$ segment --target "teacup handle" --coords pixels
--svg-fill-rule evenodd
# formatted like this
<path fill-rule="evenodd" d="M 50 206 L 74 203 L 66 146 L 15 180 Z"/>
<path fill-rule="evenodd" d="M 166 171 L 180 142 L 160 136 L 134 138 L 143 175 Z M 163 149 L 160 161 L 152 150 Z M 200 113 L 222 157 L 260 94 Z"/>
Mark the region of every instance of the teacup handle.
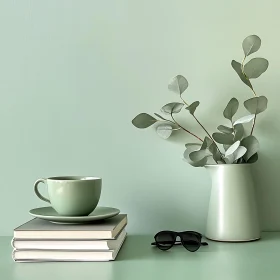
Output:
<path fill-rule="evenodd" d="M 38 179 L 34 184 L 34 190 L 36 195 L 42 200 L 46 202 L 50 203 L 50 200 L 41 195 L 38 189 L 39 182 L 40 183 L 44 183 L 44 184 L 46 183 L 46 179 Z"/>

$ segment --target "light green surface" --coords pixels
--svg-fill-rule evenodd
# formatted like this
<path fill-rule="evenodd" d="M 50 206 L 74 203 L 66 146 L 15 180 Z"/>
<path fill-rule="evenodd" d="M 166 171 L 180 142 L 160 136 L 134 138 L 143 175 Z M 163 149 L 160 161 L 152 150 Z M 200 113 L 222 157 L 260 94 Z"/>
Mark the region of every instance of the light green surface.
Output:
<path fill-rule="evenodd" d="M 69 280 L 80 279 L 123 280 L 128 280 L 159 279 L 163 280 L 178 279 L 186 279 L 207 280 L 211 279 L 220 280 L 262 280 L 266 279 L 273 280 L 278 280 L 280 277 L 280 268 L 279 264 L 280 252 L 280 233 L 264 233 L 260 241 L 245 243 L 223 243 L 209 242 L 209 247 L 204 247 L 195 253 L 187 252 L 181 245 L 167 252 L 163 252 L 151 247 L 149 243 L 153 240 L 152 236 L 128 236 L 122 248 L 116 261 L 108 263 L 14 263 L 11 258 L 11 254 L 10 237 L 0 237 L 0 273 L 1 279 L 10 280 L 31 280 L 40 278 L 40 280 L 59 279 L 65 279 Z"/>
<path fill-rule="evenodd" d="M 203 125 L 212 132 L 222 123 L 224 107 L 233 95 L 241 102 L 251 97 L 250 89 L 242 83 L 230 65 L 232 59 L 240 61 L 244 55 L 240 44 L 247 35 L 255 33 L 261 37 L 263 44 L 258 54 L 267 58 L 270 62 L 269 70 L 254 83 L 257 94 L 266 95 L 269 101 L 267 111 L 258 117 L 258 122 L 255 132 L 261 146 L 260 161 L 255 167 L 255 171 L 263 225 L 265 229 L 280 229 L 280 193 L 279 150 L 280 88 L 279 70 L 280 66 L 279 37 L 275 32 L 280 23 L 279 11 L 280 3 L 275 0 L 259 1 L 225 0 L 199 1 L 183 0 L 163 1 L 159 0 L 77 1 L 0 0 L 0 95 L 1 158 L 0 211 L 0 235 L 12 235 L 12 229 L 31 218 L 28 213 L 30 209 L 48 205 L 38 199 L 33 192 L 33 184 L 37 178 L 59 175 L 89 175 L 103 177 L 103 186 L 100 205 L 116 207 L 129 215 L 128 231 L 136 233 L 152 233 L 164 229 L 205 231 L 207 209 L 209 200 L 211 180 L 206 170 L 192 167 L 182 161 L 184 144 L 194 139 L 182 133 L 166 141 L 158 137 L 153 129 L 142 131 L 132 126 L 131 121 L 139 112 L 153 113 L 177 98 L 166 89 L 170 78 L 178 74 L 186 76 L 190 85 L 185 97 L 187 102 L 200 101 L 200 106 L 196 112 Z M 190 129 L 203 138 L 204 132 L 191 120 L 189 113 L 177 117 Z M 241 110 L 236 118 L 242 117 L 246 112 Z"/>

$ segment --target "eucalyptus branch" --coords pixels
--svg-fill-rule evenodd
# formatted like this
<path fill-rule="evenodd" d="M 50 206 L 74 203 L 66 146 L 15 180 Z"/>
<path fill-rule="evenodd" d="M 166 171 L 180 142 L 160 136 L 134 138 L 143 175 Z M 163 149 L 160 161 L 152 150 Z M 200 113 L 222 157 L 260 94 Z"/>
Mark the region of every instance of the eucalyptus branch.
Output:
<path fill-rule="evenodd" d="M 246 74 L 244 72 L 244 63 L 247 57 L 246 54 L 242 61 L 241 66 L 242 73 L 246 76 Z"/>
<path fill-rule="evenodd" d="M 194 115 L 193 113 L 192 115 L 197 122 L 202 128 L 210 138 L 215 144 L 217 146 L 214 140 L 206 129 L 199 121 Z M 185 105 L 189 106 L 185 100 L 180 96 L 181 100 L 185 103 Z"/>
<path fill-rule="evenodd" d="M 255 116 L 253 120 L 253 123 L 250 135 L 254 134 L 253 133 L 253 131 L 255 127 L 256 119 L 256 115 L 258 114 L 255 114 Z"/>
<path fill-rule="evenodd" d="M 236 134 L 234 128 L 234 126 L 231 118 L 231 123 L 233 131 L 234 137 Z"/>
<path fill-rule="evenodd" d="M 254 89 L 252 88 L 253 93 L 256 98 L 257 95 Z"/>
<path fill-rule="evenodd" d="M 223 155 L 219 149 L 219 148 L 216 142 L 215 141 L 205 128 L 199 121 L 195 116 L 194 114 L 192 115 L 197 122 L 202 128 L 213 142 L 216 147 L 218 151 L 222 158 Z"/>
<path fill-rule="evenodd" d="M 171 112 L 171 117 L 175 123 L 177 125 L 186 132 L 190 134 L 196 138 L 200 141 L 203 142 L 203 140 L 199 137 L 185 128 L 180 125 L 174 118 L 172 113 Z"/>
<path fill-rule="evenodd" d="M 163 119 L 165 120 L 157 120 L 157 122 L 169 122 L 173 124 L 177 124 L 172 121 L 167 119 Z"/>
<path fill-rule="evenodd" d="M 180 94 L 180 99 L 183 101 L 186 106 L 189 106 L 189 104 L 183 99 L 181 95 Z"/>
<path fill-rule="evenodd" d="M 249 80 L 249 81 L 251 84 L 250 79 L 247 78 L 249 77 L 247 77 L 245 72 L 244 71 L 244 64 L 247 57 L 246 54 L 242 61 L 241 66 L 241 70 L 245 78 L 245 79 Z M 253 92 L 254 96 L 258 96 L 257 95 L 254 89 L 253 90 L 253 86 L 251 87 L 250 87 Z"/>
<path fill-rule="evenodd" d="M 196 121 L 206 133 L 213 142 L 216 147 L 218 151 L 222 158 L 223 155 L 219 149 L 218 145 L 217 144 L 210 134 L 206 129 L 201 123 L 195 116 L 196 115 L 192 114 L 193 117 Z M 189 106 L 185 100 L 181 97 L 181 94 L 180 96 L 181 100 L 185 103 L 185 105 Z"/>

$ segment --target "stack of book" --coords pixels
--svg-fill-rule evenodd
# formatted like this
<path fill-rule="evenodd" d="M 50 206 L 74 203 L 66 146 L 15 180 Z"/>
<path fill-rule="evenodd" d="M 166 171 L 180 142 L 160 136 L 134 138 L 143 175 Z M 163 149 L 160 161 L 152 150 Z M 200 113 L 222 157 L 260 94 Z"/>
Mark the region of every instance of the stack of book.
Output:
<path fill-rule="evenodd" d="M 120 214 L 112 218 L 93 224 L 77 224 L 69 225 L 57 224 L 37 218 L 33 219 L 18 227 L 14 231 L 14 236 L 12 240 L 13 254 L 12 254 L 14 261 L 23 262 L 59 261 L 106 261 L 115 260 L 126 238 L 126 233 L 125 229 L 127 222 L 127 214 Z"/>

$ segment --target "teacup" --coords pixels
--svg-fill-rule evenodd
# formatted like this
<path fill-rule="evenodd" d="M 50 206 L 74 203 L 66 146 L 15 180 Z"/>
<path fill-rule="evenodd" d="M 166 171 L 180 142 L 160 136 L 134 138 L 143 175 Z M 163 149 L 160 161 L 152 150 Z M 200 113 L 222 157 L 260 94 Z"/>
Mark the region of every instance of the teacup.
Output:
<path fill-rule="evenodd" d="M 96 207 L 99 201 L 101 193 L 102 182 L 102 178 L 93 177 L 71 176 L 61 176 L 59 177 L 52 177 L 44 179 L 42 178 L 37 180 L 34 185 L 34 189 L 37 196 L 42 200 L 47 202 L 51 204 L 51 205 L 58 214 L 66 216 L 85 216 L 90 214 Z M 38 188 L 39 183 L 43 183 L 47 185 L 49 199 L 40 194 Z"/>

